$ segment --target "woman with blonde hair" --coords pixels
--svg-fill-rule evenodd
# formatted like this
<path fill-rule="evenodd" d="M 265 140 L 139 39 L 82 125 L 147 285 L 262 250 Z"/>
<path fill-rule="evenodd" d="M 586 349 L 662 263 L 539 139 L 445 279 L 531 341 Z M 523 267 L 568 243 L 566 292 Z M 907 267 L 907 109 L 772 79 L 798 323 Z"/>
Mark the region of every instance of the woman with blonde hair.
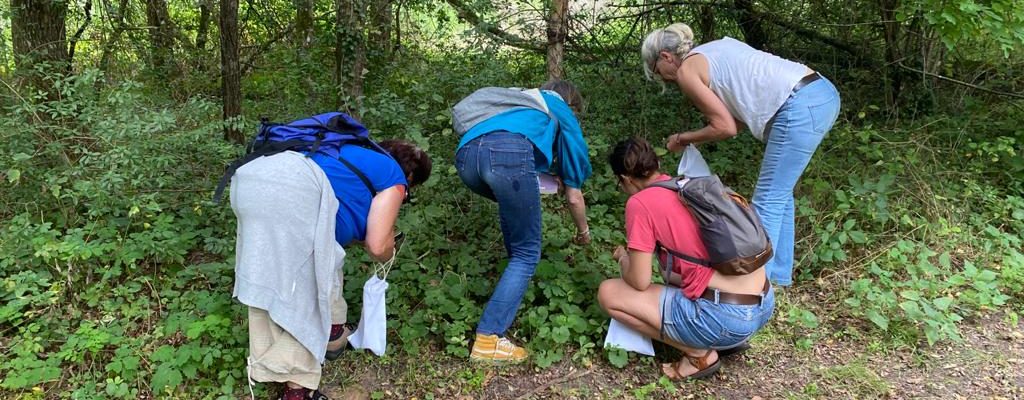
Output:
<path fill-rule="evenodd" d="M 708 120 L 707 125 L 697 130 L 672 134 L 667 139 L 667 149 L 677 152 L 682 151 L 687 145 L 729 139 L 745 126 L 756 139 L 766 144 L 758 180 L 752 200 L 773 244 L 774 255 L 767 265 L 768 276 L 773 283 L 783 286 L 792 285 L 794 234 L 794 206 L 793 189 L 821 141 L 837 119 L 840 107 L 839 93 L 831 82 L 807 66 L 753 48 L 738 40 L 728 37 L 695 46 L 693 31 L 686 24 L 676 23 L 652 32 L 645 38 L 641 51 L 646 77 L 651 80 L 659 79 L 675 83 Z"/>

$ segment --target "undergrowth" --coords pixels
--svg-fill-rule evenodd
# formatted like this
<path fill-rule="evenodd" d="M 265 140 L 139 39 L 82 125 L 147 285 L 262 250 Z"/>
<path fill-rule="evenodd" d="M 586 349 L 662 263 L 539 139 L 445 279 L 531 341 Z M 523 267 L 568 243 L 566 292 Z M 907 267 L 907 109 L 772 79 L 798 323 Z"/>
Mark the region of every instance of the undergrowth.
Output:
<path fill-rule="evenodd" d="M 154 96 L 138 83 L 104 84 L 99 72 L 86 71 L 59 81 L 59 99 L 29 96 L 4 98 L 0 155 L 2 222 L 0 226 L 0 393 L 28 398 L 236 397 L 248 392 L 244 371 L 247 342 L 243 307 L 231 299 L 235 221 L 228 206 L 210 204 L 210 195 L 224 163 L 241 151 L 221 140 L 218 104 L 199 96 L 179 103 Z M 1012 123 L 1023 116 L 1001 107 L 978 108 L 972 118 L 940 116 L 895 127 L 873 125 L 871 111 L 850 110 L 825 141 L 798 187 L 797 286 L 819 285 L 866 334 L 897 337 L 914 346 L 959 339 L 958 325 L 975 315 L 1018 303 L 1024 288 L 1024 187 L 1024 162 L 1018 153 L 1024 132 Z M 449 106 L 479 85 L 536 85 L 535 65 L 521 65 L 499 56 L 460 55 L 441 60 L 409 61 L 398 74 L 376 77 L 360 107 L 376 137 L 404 137 L 424 145 L 435 159 L 434 177 L 417 193 L 414 205 L 404 210 L 398 225 L 409 237 L 389 280 L 389 350 L 419 357 L 435 350 L 466 357 L 473 328 L 504 264 L 504 253 L 494 205 L 462 188 L 451 162 L 457 137 L 451 132 Z M 572 245 L 573 227 L 561 200 L 545 197 L 543 257 L 511 333 L 533 350 L 533 362 L 541 368 L 571 356 L 575 362 L 628 362 L 624 353 L 599 350 L 608 321 L 594 299 L 600 281 L 618 274 L 609 252 L 622 241 L 622 196 L 604 160 L 613 143 L 634 134 L 661 144 L 668 133 L 700 123 L 692 114 L 679 115 L 679 94 L 660 95 L 656 85 L 639 86 L 633 67 L 602 63 L 571 71 L 589 102 L 582 118 L 596 175 L 585 187 L 594 242 L 588 246 Z M 748 135 L 703 147 L 713 169 L 741 193 L 751 193 L 761 155 L 760 146 Z M 368 270 L 361 251 L 353 251 L 346 266 L 345 292 L 354 322 Z M 819 319 L 812 310 L 790 308 L 781 317 L 805 334 L 793 339 L 800 346 L 813 347 Z M 248 115 L 268 115 L 278 119 L 303 116 L 269 96 L 247 104 Z M 476 76 L 445 72 L 470 62 L 483 67 Z M 257 89 L 287 84 L 268 75 L 248 84 Z M 312 97 L 301 104 L 325 109 L 330 96 Z M 666 156 L 666 170 L 676 161 Z"/>

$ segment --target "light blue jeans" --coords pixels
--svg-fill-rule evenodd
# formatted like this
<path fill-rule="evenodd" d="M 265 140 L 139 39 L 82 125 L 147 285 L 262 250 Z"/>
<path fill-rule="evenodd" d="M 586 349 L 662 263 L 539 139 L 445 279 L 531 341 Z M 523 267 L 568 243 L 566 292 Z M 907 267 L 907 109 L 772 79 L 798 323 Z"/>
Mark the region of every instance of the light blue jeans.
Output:
<path fill-rule="evenodd" d="M 752 201 L 773 245 L 774 256 L 766 266 L 769 279 L 776 285 L 787 286 L 792 285 L 794 260 L 794 203 L 793 190 L 821 141 L 836 121 L 840 108 L 840 96 L 834 85 L 824 77 L 794 92 L 777 113 L 768 138 L 759 178 L 754 193 Z"/>
<path fill-rule="evenodd" d="M 756 305 L 739 305 L 727 304 L 702 298 L 691 300 L 685 297 L 680 289 L 672 286 L 664 286 L 660 298 L 660 309 L 662 313 L 662 339 L 667 338 L 692 348 L 721 350 L 737 346 L 747 341 L 771 319 L 775 303 L 774 289 L 770 288 L 768 292 L 763 294 L 761 303 Z M 717 297 L 718 289 L 710 289 L 715 292 Z"/>
<path fill-rule="evenodd" d="M 473 139 L 457 151 L 455 162 L 456 168 L 461 179 L 473 192 L 497 202 L 501 229 L 509 261 L 482 315 L 477 328 L 477 333 L 503 335 L 512 323 L 541 256 L 542 219 L 540 195 L 534 161 L 534 145 L 522 134 L 498 131 Z"/>

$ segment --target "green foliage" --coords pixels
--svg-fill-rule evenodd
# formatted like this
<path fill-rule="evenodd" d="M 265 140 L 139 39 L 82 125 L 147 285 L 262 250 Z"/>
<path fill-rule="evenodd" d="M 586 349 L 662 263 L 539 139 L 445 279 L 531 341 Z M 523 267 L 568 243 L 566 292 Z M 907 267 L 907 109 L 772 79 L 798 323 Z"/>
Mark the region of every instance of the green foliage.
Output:
<path fill-rule="evenodd" d="M 903 7 L 898 15 L 902 22 L 913 16 L 922 14 L 929 25 L 934 26 L 941 35 L 942 41 L 949 49 L 972 38 L 984 37 L 995 42 L 1004 56 L 1008 57 L 1010 52 L 1024 44 L 1024 4 L 1014 0 L 994 0 L 984 1 L 966 0 L 950 1 L 928 0 L 917 0 L 903 3 Z"/>
<path fill-rule="evenodd" d="M 981 184 L 981 179 L 1002 179 L 1005 170 L 992 168 L 989 164 L 999 162 L 997 154 L 1014 154 L 1001 144 L 1013 140 L 1001 139 L 981 145 L 949 147 L 954 139 L 941 129 L 926 135 L 897 131 L 886 136 L 868 129 L 858 132 L 839 130 L 832 140 L 849 140 L 861 144 L 844 155 L 867 160 L 868 169 L 845 171 L 847 185 L 836 187 L 832 175 L 812 172 L 805 181 L 811 188 L 811 203 L 798 204 L 799 214 L 810 219 L 813 232 L 810 259 L 812 267 L 802 270 L 801 277 L 845 275 L 850 278 L 850 290 L 845 301 L 849 314 L 865 319 L 878 329 L 893 332 L 914 342 L 920 333 L 929 344 L 941 340 L 959 340 L 958 322 L 978 311 L 1002 307 L 1010 298 L 1009 293 L 1020 293 L 1019 245 L 1021 232 L 1016 221 L 1023 213 L 1014 214 L 1019 207 L 1016 197 Z M 925 182 L 920 176 L 940 176 L 945 174 L 959 178 Z M 986 163 L 973 161 L 980 151 L 987 153 Z M 918 143 L 918 148 L 901 147 L 906 142 Z M 969 155 L 966 165 L 961 163 L 961 152 Z M 993 225 L 994 220 L 1000 221 L 1001 229 Z M 899 135 L 907 135 L 903 142 Z"/>
<path fill-rule="evenodd" d="M 204 209 L 207 175 L 220 168 L 208 168 L 206 163 L 236 152 L 217 140 L 216 106 L 203 100 L 192 100 L 172 110 L 148 103 L 138 84 L 127 82 L 107 90 L 97 89 L 102 75 L 92 70 L 73 77 L 56 79 L 61 95 L 58 100 L 35 99 L 8 107 L 12 118 L 3 119 L 6 146 L 0 157 L 0 170 L 22 170 L 16 177 L 9 174 L 2 197 L 7 215 L 2 226 L 0 270 L 3 274 L 0 315 L 5 341 L 12 349 L 0 367 L 3 389 L 31 388 L 66 379 L 74 398 L 137 398 L 142 393 L 175 392 L 183 382 L 206 384 L 229 396 L 243 375 L 238 366 L 245 356 L 245 334 L 233 328 L 243 319 L 225 290 L 197 288 L 231 287 L 230 264 L 197 262 L 205 258 L 222 258 L 232 248 L 229 212 Z"/>
<path fill-rule="evenodd" d="M 239 397 L 248 392 L 243 374 L 247 349 L 244 308 L 231 299 L 235 221 L 228 206 L 212 207 L 208 199 L 224 163 L 241 151 L 220 141 L 219 106 L 199 95 L 178 103 L 131 81 L 105 85 L 103 74 L 87 69 L 74 77 L 54 77 L 62 93 L 54 100 L 40 94 L 5 99 L 0 155 L 0 216 L 0 337 L 6 349 L 0 360 L 0 387 L 4 394 L 25 395 L 36 388 L 53 389 L 70 398 Z M 797 189 L 798 286 L 820 286 L 831 300 L 846 300 L 839 313 L 871 331 L 911 343 L 958 339 L 958 323 L 983 311 L 1017 305 L 1024 290 L 1024 206 L 1018 145 L 1024 139 L 1014 123 L 991 124 L 1021 117 L 1012 110 L 995 107 L 977 120 L 937 119 L 910 130 L 843 123 L 831 133 Z M 498 51 L 389 62 L 391 67 L 371 77 L 360 110 L 376 137 L 405 137 L 427 148 L 436 162 L 433 176 L 416 194 L 414 205 L 403 210 L 398 229 L 407 233 L 406 244 L 388 281 L 390 349 L 416 357 L 438 352 L 466 358 L 479 315 L 506 263 L 494 204 L 463 189 L 451 163 L 458 138 L 451 132 L 449 106 L 479 85 L 537 85 L 541 60 Z M 678 93 L 659 94 L 658 85 L 640 83 L 635 65 L 603 60 L 578 66 L 574 76 L 588 103 L 582 119 L 596 173 L 585 189 L 594 243 L 584 247 L 570 243 L 574 228 L 561 199 L 545 197 L 543 256 L 510 334 L 530 349 L 536 366 L 545 367 L 566 359 L 585 365 L 606 358 L 613 366 L 624 367 L 633 356 L 619 349 L 599 349 L 609 319 L 596 304 L 596 286 L 619 273 L 609 251 L 624 241 L 622 215 L 624 199 L 604 161 L 610 147 L 621 138 L 638 134 L 659 145 L 678 128 Z M 305 99 L 306 84 L 280 75 L 303 76 L 306 67 L 285 66 L 279 71 L 257 72 L 247 80 L 251 114 L 285 120 L 329 105 L 329 85 L 312 85 L 315 95 Z M 740 193 L 751 194 L 762 147 L 747 135 L 702 148 L 714 169 Z M 832 319 L 782 301 L 776 314 L 800 334 L 795 346 L 808 349 L 820 338 L 816 332 Z M 345 293 L 353 322 L 358 318 L 362 284 L 370 274 L 360 250 L 354 250 L 345 266 Z M 625 392 L 641 399 L 674 393 L 672 383 L 659 381 Z M 461 378 L 468 385 L 482 385 L 482 375 L 475 371 Z M 697 127 L 701 122 L 690 110 L 683 118 L 685 127 Z M 666 154 L 662 165 L 669 171 L 676 159 Z M 234 121 L 251 130 L 253 118 Z M 466 64 L 478 69 L 476 74 L 463 73 Z M 964 139 L 963 129 L 979 133 Z"/>

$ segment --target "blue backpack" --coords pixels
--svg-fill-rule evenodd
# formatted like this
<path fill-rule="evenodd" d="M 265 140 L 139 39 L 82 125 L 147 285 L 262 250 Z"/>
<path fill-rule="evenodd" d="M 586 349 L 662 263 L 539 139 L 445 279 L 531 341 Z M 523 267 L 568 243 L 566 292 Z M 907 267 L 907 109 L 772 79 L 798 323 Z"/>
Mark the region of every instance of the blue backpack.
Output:
<path fill-rule="evenodd" d="M 365 174 L 348 161 L 340 157 L 340 148 L 347 144 L 356 144 L 389 156 L 388 152 L 370 138 L 368 129 L 349 115 L 338 112 L 329 112 L 298 120 L 286 124 L 270 123 L 263 117 L 257 134 L 247 146 L 245 155 L 228 165 L 216 189 L 214 196 L 214 203 L 219 203 L 225 188 L 237 169 L 249 162 L 263 156 L 267 156 L 290 150 L 310 154 L 318 153 L 336 158 L 356 175 L 369 190 L 373 197 L 377 193 L 372 184 Z"/>

